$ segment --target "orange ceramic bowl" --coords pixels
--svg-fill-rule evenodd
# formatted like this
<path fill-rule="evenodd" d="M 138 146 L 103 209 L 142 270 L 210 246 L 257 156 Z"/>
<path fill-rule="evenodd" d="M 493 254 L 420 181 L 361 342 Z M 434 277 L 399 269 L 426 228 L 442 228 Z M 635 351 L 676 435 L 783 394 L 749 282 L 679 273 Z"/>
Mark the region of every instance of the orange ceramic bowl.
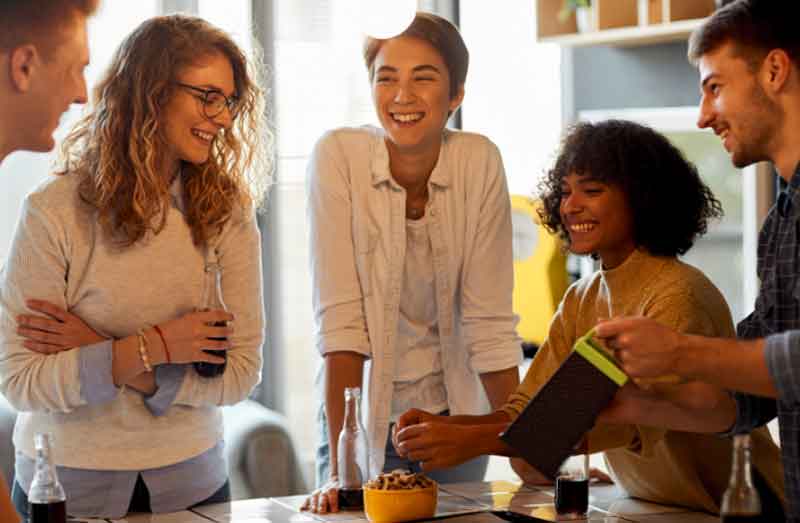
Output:
<path fill-rule="evenodd" d="M 393 523 L 428 518 L 434 516 L 437 504 L 438 486 L 435 482 L 432 486 L 424 488 L 401 490 L 383 490 L 364 487 L 364 504 L 365 514 L 371 523 Z"/>

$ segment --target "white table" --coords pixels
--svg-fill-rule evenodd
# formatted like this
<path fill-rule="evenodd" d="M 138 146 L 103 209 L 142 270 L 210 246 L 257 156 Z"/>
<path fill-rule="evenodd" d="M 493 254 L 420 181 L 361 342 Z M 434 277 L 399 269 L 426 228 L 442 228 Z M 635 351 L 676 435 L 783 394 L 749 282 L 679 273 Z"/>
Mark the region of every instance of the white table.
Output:
<path fill-rule="evenodd" d="M 200 507 L 192 510 L 168 514 L 141 514 L 131 515 L 121 520 L 109 520 L 118 523 L 311 523 L 326 522 L 349 523 L 367 523 L 363 512 L 354 511 L 323 515 L 298 511 L 306 496 L 253 499 Z M 478 521 L 485 519 L 479 514 L 488 510 L 510 510 L 551 521 L 557 521 L 553 505 L 553 487 L 530 487 L 506 481 L 441 484 L 437 515 L 470 513 L 474 515 L 463 517 L 464 521 Z M 717 523 L 719 519 L 708 514 L 689 511 L 683 508 L 655 504 L 627 498 L 619 488 L 613 485 L 592 485 L 590 489 L 590 512 L 587 521 L 609 523 Z"/>

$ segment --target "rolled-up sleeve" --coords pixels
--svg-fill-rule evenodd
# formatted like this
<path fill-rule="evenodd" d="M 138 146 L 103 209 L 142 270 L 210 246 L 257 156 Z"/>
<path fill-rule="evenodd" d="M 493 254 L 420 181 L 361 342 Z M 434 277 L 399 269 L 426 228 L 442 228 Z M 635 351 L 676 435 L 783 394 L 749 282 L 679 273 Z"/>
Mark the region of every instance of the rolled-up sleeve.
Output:
<path fill-rule="evenodd" d="M 352 230 L 352 200 L 349 179 L 347 175 L 347 161 L 334 133 L 328 133 L 321 138 L 315 147 L 307 171 L 307 179 L 310 267 L 312 279 L 312 297 L 316 345 L 320 355 L 340 351 L 352 351 L 369 357 L 371 352 L 364 310 L 364 294 L 357 275 L 354 240 Z"/>
<path fill-rule="evenodd" d="M 767 337 L 764 354 L 769 372 L 781 400 L 791 403 L 797 403 L 800 398 L 800 352 L 800 331 L 788 331 Z M 765 425 L 777 416 L 777 403 L 775 399 L 738 392 L 732 392 L 732 396 L 736 402 L 736 420 L 734 424 L 724 435 L 729 435 L 750 432 L 756 428 Z"/>
<path fill-rule="evenodd" d="M 513 312 L 513 256 L 510 200 L 501 156 L 496 146 L 487 140 L 486 155 L 482 165 L 483 190 L 476 204 L 480 208 L 473 238 L 465 253 L 465 262 L 462 280 L 462 335 L 470 356 L 469 363 L 475 373 L 493 372 L 517 366 L 521 363 L 520 339 L 516 332 L 517 317 Z"/>
<path fill-rule="evenodd" d="M 175 401 L 188 369 L 188 365 L 184 364 L 163 364 L 155 368 L 155 374 L 156 390 L 154 394 L 144 398 L 145 405 L 154 416 L 160 416 L 164 415 Z"/>
<path fill-rule="evenodd" d="M 81 384 L 81 398 L 89 405 L 97 405 L 112 401 L 118 394 L 119 388 L 115 386 L 113 378 L 113 343 L 111 339 L 79 348 L 79 376 Z"/>
<path fill-rule="evenodd" d="M 769 372 L 781 400 L 788 403 L 800 403 L 800 330 L 792 330 L 766 337 L 765 356 Z"/>

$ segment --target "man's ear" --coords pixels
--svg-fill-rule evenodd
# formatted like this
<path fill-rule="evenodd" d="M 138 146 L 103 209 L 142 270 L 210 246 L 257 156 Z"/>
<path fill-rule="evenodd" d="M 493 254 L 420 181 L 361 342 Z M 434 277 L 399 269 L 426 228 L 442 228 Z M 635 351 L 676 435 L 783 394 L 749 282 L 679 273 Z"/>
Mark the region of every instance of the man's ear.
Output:
<path fill-rule="evenodd" d="M 38 52 L 35 46 L 31 44 L 27 44 L 15 48 L 10 51 L 8 64 L 9 68 L 9 77 L 13 88 L 20 92 L 26 92 L 31 89 L 32 80 L 39 63 L 39 59 Z"/>
<path fill-rule="evenodd" d="M 765 87 L 769 92 L 776 93 L 780 92 L 789 78 L 792 65 L 792 61 L 787 52 L 782 49 L 774 49 L 768 53 L 764 60 L 762 70 L 762 78 Z"/>

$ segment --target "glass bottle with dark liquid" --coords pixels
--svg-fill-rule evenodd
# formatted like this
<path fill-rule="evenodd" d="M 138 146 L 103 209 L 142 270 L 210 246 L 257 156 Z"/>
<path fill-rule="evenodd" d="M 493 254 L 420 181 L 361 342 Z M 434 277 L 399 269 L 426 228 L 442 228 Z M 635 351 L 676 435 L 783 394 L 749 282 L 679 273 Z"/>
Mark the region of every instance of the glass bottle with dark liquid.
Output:
<path fill-rule="evenodd" d="M 215 263 L 208 263 L 205 269 L 205 280 L 200 310 L 222 310 L 227 311 L 227 308 L 223 300 L 221 282 L 221 267 Z M 220 364 L 207 362 L 194 362 L 194 366 L 197 373 L 204 377 L 215 377 L 223 374 L 227 363 L 227 353 L 223 350 L 207 350 L 203 351 L 224 358 L 225 362 Z M 224 326 L 228 323 L 223 321 L 221 322 L 214 322 L 212 326 Z M 227 338 L 208 338 L 212 340 L 226 340 Z"/>
<path fill-rule="evenodd" d="M 721 508 L 721 521 L 725 523 L 742 522 L 762 522 L 761 515 L 761 504 L 759 495 L 752 482 L 751 467 L 751 439 L 749 434 L 735 435 L 733 441 L 733 460 L 729 484 L 723 496 Z"/>
<path fill-rule="evenodd" d="M 340 485 L 338 496 L 339 509 L 363 509 L 363 491 L 362 487 L 368 473 L 368 446 L 366 432 L 361 421 L 360 410 L 360 387 L 345 388 L 345 415 L 337 446 L 337 468 Z"/>
<path fill-rule="evenodd" d="M 571 457 L 562 466 L 556 478 L 555 497 L 555 507 L 560 519 L 581 519 L 588 513 L 589 467 L 589 454 L 584 454 Z"/>
<path fill-rule="evenodd" d="M 66 498 L 63 488 L 58 479 L 56 469 L 51 456 L 51 435 L 46 433 L 36 433 L 35 438 L 36 457 L 35 474 L 28 493 L 29 509 L 29 523 L 66 523 Z"/>

